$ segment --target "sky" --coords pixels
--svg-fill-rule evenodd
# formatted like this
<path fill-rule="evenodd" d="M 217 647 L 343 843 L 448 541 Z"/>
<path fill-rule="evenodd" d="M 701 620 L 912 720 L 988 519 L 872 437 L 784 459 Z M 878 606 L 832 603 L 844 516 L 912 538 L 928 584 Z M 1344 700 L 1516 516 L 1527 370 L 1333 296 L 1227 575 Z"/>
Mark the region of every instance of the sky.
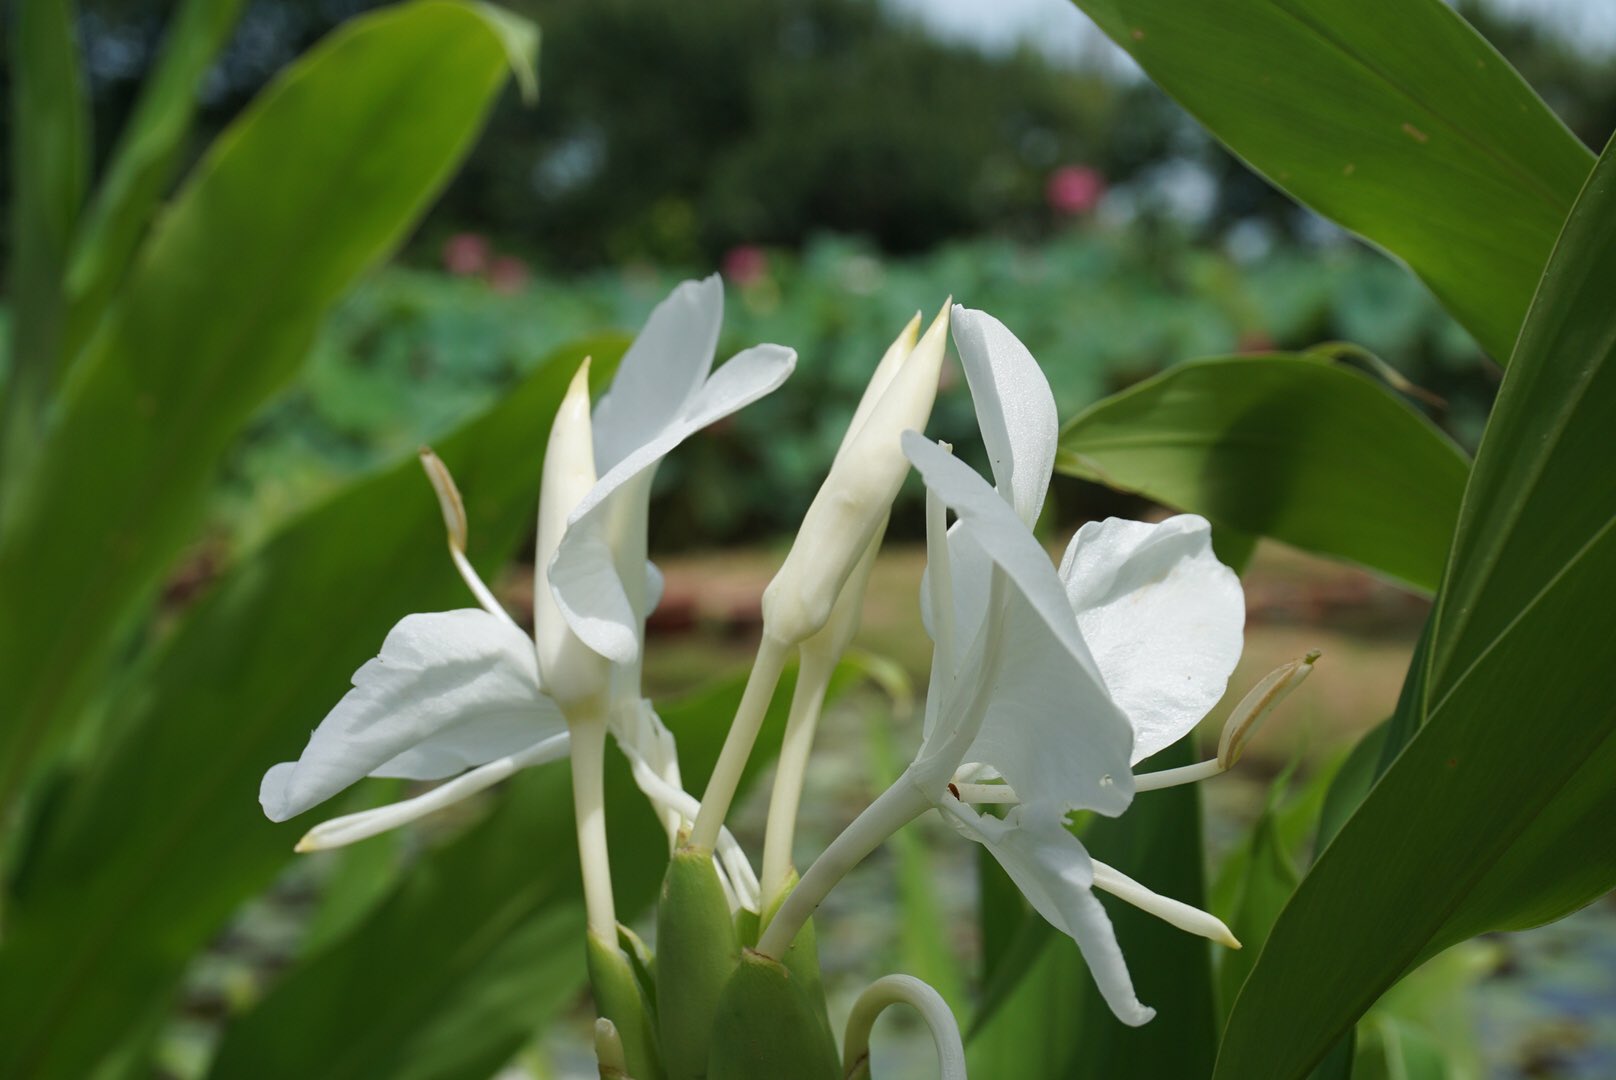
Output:
<path fill-rule="evenodd" d="M 1009 49 L 1024 41 L 1035 43 L 1040 50 L 1063 63 L 1113 65 L 1119 70 L 1136 70 L 1120 50 L 1108 42 L 1070 0 L 884 0 L 890 7 L 910 13 L 943 37 L 974 41 L 989 51 Z M 1596 54 L 1616 50 L 1616 0 L 1490 0 L 1493 6 L 1517 17 L 1541 20 L 1557 28 L 1565 38 Z"/>

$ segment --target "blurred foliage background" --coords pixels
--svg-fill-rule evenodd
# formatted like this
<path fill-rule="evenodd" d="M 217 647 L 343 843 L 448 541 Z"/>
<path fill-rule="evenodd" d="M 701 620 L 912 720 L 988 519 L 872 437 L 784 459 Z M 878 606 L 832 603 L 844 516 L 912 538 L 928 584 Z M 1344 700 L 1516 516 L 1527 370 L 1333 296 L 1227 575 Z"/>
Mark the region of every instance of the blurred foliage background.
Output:
<path fill-rule="evenodd" d="M 543 26 L 540 107 L 506 96 L 483 139 L 395 266 L 366 284 L 324 332 L 304 377 L 261 420 L 228 469 L 216 534 L 249 541 L 349 477 L 441 434 L 489 402 L 554 346 L 604 327 L 632 328 L 678 277 L 721 270 L 730 282 L 726 346 L 775 339 L 802 354 L 792 393 L 767 399 L 663 469 L 656 541 L 664 549 L 765 537 L 789 530 L 822 474 L 873 359 L 912 310 L 934 308 L 947 294 L 993 311 L 1017 330 L 1050 372 L 1063 415 L 1182 358 L 1237 350 L 1294 349 L 1339 339 L 1363 344 L 1444 402 L 1433 414 L 1466 445 L 1473 445 L 1496 384 L 1496 368 L 1406 272 L 1269 188 L 1101 42 L 1087 41 L 1075 63 L 1027 44 L 991 51 L 937 35 L 909 12 L 863 0 L 720 0 L 693 6 L 646 0 L 523 0 L 511 5 Z M 1616 127 L 1616 72 L 1605 53 L 1546 21 L 1469 0 L 1460 7 L 1592 147 Z M 359 0 L 261 0 L 252 4 L 206 81 L 193 149 L 204 147 L 278 68 L 347 16 L 377 5 Z M 169 5 L 158 0 L 103 0 L 83 6 L 80 24 L 101 157 L 157 54 Z M 1059 492 L 1065 521 L 1113 508 L 1103 492 L 1068 485 Z M 939 436 L 970 445 L 968 401 L 949 395 L 935 423 Z"/>

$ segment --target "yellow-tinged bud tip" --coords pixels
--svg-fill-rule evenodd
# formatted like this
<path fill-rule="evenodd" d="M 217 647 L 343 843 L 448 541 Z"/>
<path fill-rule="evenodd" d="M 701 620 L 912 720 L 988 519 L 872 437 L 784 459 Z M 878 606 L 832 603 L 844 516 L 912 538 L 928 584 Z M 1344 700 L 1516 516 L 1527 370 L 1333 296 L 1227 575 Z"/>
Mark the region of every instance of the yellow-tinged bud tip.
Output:
<path fill-rule="evenodd" d="M 311 834 L 305 834 L 297 843 L 294 847 L 294 852 L 301 854 L 310 853 L 321 849 Z"/>

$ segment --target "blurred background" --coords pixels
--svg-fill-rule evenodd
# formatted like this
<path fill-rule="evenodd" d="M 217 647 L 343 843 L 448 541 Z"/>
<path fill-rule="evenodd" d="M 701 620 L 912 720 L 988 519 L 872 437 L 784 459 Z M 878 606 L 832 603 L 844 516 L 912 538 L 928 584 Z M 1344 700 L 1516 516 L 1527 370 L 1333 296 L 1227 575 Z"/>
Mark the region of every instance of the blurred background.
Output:
<path fill-rule="evenodd" d="M 672 692 L 749 661 L 760 592 L 826 469 L 873 362 L 910 315 L 954 298 L 995 313 L 1027 343 L 1050 377 L 1063 420 L 1105 395 L 1189 357 L 1350 341 L 1366 347 L 1427 394 L 1421 407 L 1472 450 L 1500 371 L 1404 269 L 1278 194 L 1227 153 L 1062 0 L 770 0 L 516 2 L 543 30 L 538 107 L 506 97 L 473 155 L 399 258 L 370 277 L 330 322 L 299 381 L 263 414 L 223 470 L 206 537 L 167 590 L 170 608 L 182 608 L 218 565 L 345 482 L 451 430 L 563 343 L 604 330 L 633 331 L 676 280 L 718 271 L 727 283 L 722 357 L 759 340 L 795 346 L 800 364 L 789 387 L 688 443 L 660 470 L 652 541 L 669 579 L 649 658 L 651 689 Z M 1260 742 L 1242 772 L 1207 785 L 1214 841 L 1226 845 L 1260 809 L 1271 779 L 1293 764 L 1302 777 L 1391 710 L 1425 602 L 1358 571 L 1264 545 L 1248 575 L 1249 644 L 1232 692 L 1310 646 L 1325 649 L 1324 666 Z M 1450 1023 L 1455 1038 L 1472 1044 L 1482 1076 L 1616 1077 L 1616 907 L 1609 899 L 1559 924 L 1475 946 Z M 1457 6 L 1595 150 L 1616 130 L 1616 6 L 1605 0 L 1466 0 Z M 252 906 L 199 970 L 166 1058 L 174 1076 L 193 1072 L 221 1015 L 258 992 L 266 970 L 300 941 L 327 868 L 319 858 L 301 861 L 268 901 Z M 287 62 L 343 19 L 374 5 L 358 0 L 254 0 L 205 85 L 198 150 Z M 103 153 L 159 49 L 170 5 L 156 0 L 102 0 L 81 4 L 80 31 Z M 928 656 L 914 603 L 922 562 L 918 489 L 909 489 L 893 516 L 892 541 L 875 575 L 861 645 L 923 682 Z M 874 692 L 846 697 L 829 719 L 800 843 L 813 852 L 866 802 L 875 783 L 867 727 L 887 701 Z M 870 953 L 895 937 L 890 863 L 878 857 L 838 895 L 821 931 L 830 980 L 846 996 Z M 1057 545 L 1084 519 L 1162 511 L 1116 493 L 1058 477 L 1046 535 Z M 968 395 L 952 368 L 930 431 L 980 461 Z M 969 954 L 970 854 L 940 843 L 944 903 Z M 535 1075 L 574 1075 L 584 1044 L 564 1031 L 522 1066 Z M 513 567 L 504 586 L 519 606 L 531 568 Z M 762 807 L 751 806 L 742 842 L 756 843 Z"/>

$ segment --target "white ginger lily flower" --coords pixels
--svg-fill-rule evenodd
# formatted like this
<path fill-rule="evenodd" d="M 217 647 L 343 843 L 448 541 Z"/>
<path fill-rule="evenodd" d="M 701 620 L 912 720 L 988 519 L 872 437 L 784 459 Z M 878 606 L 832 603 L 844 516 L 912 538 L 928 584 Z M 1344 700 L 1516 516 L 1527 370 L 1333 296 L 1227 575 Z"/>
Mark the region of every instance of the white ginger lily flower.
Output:
<path fill-rule="evenodd" d="M 947 451 L 910 431 L 903 447 L 928 487 L 927 623 L 936 644 L 922 745 L 913 764 L 812 866 L 763 935 L 758 950 L 777 957 L 833 884 L 887 835 L 928 808 L 937 808 L 956 830 L 987 847 L 1041 915 L 1077 941 L 1108 1004 L 1124 1023 L 1143 1024 L 1155 1014 L 1138 1001 L 1108 917 L 1091 890 L 1107 890 L 1185 929 L 1233 946 L 1238 944 L 1216 917 L 1163 897 L 1091 858 L 1065 822 L 1078 809 L 1115 816 L 1127 809 L 1136 787 L 1132 765 L 1190 732 L 1220 697 L 1241 650 L 1244 604 L 1237 576 L 1214 557 L 1205 520 L 1185 514 L 1157 525 L 1113 520 L 1086 526 L 1074 537 L 1058 572 L 1031 531 L 1050 481 L 1057 437 L 1055 407 L 1047 382 L 1024 346 L 991 315 L 955 307 L 954 336 L 973 393 L 997 488 Z M 1300 676 L 1284 674 L 1262 699 L 1269 708 Z M 981 814 L 969 802 L 1016 803 L 1003 818 Z M 943 531 L 945 505 L 959 518 L 951 530 Z M 965 784 L 985 776 L 1001 783 Z"/>
<path fill-rule="evenodd" d="M 505 611 L 465 557 L 466 521 L 459 494 L 439 459 L 423 451 L 423 463 L 440 499 L 454 563 L 481 607 L 405 616 L 387 635 L 379 655 L 356 671 L 353 687 L 316 729 L 298 760 L 272 766 L 261 784 L 260 801 L 270 820 L 284 821 L 326 800 L 367 775 L 451 781 L 413 799 L 329 821 L 310 832 L 300 850 L 337 846 L 388 830 L 479 791 L 518 770 L 567 756 L 570 742 L 567 724 L 541 669 L 574 670 L 597 653 L 611 664 L 604 677 L 607 721 L 637 768 L 658 781 L 648 793 L 673 828 L 693 814 L 680 785 L 672 737 L 639 694 L 639 655 L 645 617 L 660 598 L 660 577 L 645 558 L 647 509 L 652 475 L 661 458 L 693 433 L 779 387 L 792 370 L 796 353 L 778 345 L 758 345 L 711 372 L 722 314 L 722 286 L 716 276 L 679 285 L 653 312 L 590 418 L 583 374 L 575 380 L 557 422 L 573 413 L 571 434 L 552 432 L 552 441 L 577 443 L 576 432 L 586 432 L 593 462 L 573 444 L 565 461 L 547 462 L 547 480 L 561 468 L 564 492 L 548 492 L 540 532 L 535 642 Z M 562 696 L 589 696 L 588 678 Z M 565 621 L 546 616 L 550 598 Z M 755 896 L 755 884 L 746 881 L 737 892 Z"/>

